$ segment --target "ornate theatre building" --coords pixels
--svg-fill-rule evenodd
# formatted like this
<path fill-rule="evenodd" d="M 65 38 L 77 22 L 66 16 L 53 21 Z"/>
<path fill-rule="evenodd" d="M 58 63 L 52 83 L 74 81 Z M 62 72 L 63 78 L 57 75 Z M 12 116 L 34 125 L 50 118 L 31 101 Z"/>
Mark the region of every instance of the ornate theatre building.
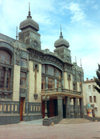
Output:
<path fill-rule="evenodd" d="M 82 67 L 77 66 L 77 64 L 71 62 L 71 57 L 69 48 L 69 44 L 63 37 L 62 32 L 61 32 L 58 40 L 53 44 L 55 48 L 54 53 L 49 51 L 48 49 L 44 50 L 41 50 L 40 34 L 38 33 L 39 29 L 39 25 L 32 19 L 30 11 L 29 11 L 27 19 L 20 23 L 20 28 L 21 32 L 19 34 L 19 38 L 15 40 L 15 39 L 9 37 L 2 34 L 0 34 L 0 124 L 15 123 L 24 120 L 32 120 L 39 119 L 46 116 L 50 117 L 59 116 L 63 118 L 76 117 L 83 117 L 83 97 L 82 90 L 83 76 L 83 72 Z"/>

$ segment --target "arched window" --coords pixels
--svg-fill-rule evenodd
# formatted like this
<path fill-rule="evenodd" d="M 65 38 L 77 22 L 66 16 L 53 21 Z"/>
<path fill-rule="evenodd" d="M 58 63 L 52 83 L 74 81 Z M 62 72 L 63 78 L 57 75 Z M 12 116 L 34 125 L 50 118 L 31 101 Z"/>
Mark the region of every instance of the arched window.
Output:
<path fill-rule="evenodd" d="M 0 50 L 0 63 L 7 64 L 11 64 L 11 55 L 7 52 L 3 50 Z"/>
<path fill-rule="evenodd" d="M 10 68 L 11 62 L 11 56 L 8 52 L 4 50 L 0 50 L 0 89 L 2 89 L 6 90 L 4 89 L 9 90 L 10 89 L 11 75 L 11 66 Z"/>
<path fill-rule="evenodd" d="M 41 87 L 42 85 L 42 90 L 47 89 L 56 89 L 61 88 L 62 80 L 61 82 L 62 78 L 62 73 L 59 69 L 54 66 L 50 65 L 42 65 L 42 82 Z"/>

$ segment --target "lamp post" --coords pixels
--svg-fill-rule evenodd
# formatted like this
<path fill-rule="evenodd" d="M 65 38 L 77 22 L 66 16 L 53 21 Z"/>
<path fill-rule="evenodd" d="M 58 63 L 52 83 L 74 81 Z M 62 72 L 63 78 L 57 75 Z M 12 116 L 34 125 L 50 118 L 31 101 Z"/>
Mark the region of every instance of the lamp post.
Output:
<path fill-rule="evenodd" d="M 43 96 L 42 98 L 45 102 L 45 115 L 44 119 L 48 119 L 48 115 L 47 104 L 48 99 L 49 101 L 49 96 Z"/>

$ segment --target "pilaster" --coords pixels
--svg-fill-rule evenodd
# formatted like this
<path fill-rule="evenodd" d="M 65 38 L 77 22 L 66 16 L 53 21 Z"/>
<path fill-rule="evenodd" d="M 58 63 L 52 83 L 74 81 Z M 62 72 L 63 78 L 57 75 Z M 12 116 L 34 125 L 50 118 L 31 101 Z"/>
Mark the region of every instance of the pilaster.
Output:
<path fill-rule="evenodd" d="M 67 97 L 66 100 L 66 118 L 70 118 L 70 97 Z"/>
<path fill-rule="evenodd" d="M 63 101 L 62 96 L 58 96 L 57 98 L 58 108 L 58 116 L 61 118 L 63 118 Z"/>
<path fill-rule="evenodd" d="M 16 65 L 14 65 L 14 69 L 13 82 L 13 101 L 19 101 L 20 85 L 20 66 Z"/>

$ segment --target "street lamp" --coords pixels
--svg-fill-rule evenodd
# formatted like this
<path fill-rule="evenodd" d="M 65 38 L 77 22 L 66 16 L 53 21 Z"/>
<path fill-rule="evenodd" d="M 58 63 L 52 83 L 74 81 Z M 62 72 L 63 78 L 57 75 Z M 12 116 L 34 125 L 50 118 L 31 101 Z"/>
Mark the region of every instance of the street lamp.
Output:
<path fill-rule="evenodd" d="M 50 97 L 48 96 L 43 96 L 42 98 L 45 102 L 45 115 L 44 119 L 48 119 L 48 114 L 47 105 L 47 101 L 48 101 Z"/>

